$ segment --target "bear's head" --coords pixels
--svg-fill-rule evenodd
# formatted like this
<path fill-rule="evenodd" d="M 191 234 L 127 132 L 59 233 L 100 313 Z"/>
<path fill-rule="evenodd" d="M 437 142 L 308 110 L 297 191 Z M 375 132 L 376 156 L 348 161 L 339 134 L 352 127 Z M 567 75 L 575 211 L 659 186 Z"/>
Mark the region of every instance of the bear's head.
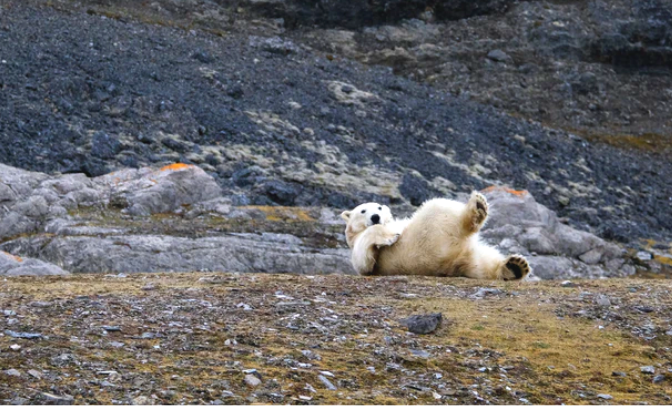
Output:
<path fill-rule="evenodd" d="M 341 217 L 346 221 L 346 240 L 351 248 L 355 238 L 368 227 L 378 224 L 385 225 L 391 222 L 393 218 L 389 207 L 376 203 L 365 203 L 350 211 L 345 211 L 341 213 Z"/>

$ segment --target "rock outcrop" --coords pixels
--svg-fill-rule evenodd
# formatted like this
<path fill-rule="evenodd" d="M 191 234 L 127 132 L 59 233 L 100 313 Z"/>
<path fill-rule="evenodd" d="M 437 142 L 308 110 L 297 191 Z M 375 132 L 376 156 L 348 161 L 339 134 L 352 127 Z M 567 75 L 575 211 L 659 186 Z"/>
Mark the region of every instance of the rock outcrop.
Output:
<path fill-rule="evenodd" d="M 486 189 L 485 194 L 492 208 L 490 218 L 482 234 L 484 238 L 496 244 L 500 249 L 509 253 L 518 253 L 527 256 L 532 266 L 534 275 L 543 279 L 586 277 L 628 276 L 635 273 L 635 268 L 626 262 L 624 249 L 615 244 L 607 242 L 590 233 L 573 228 L 560 222 L 555 213 L 537 202 L 528 192 L 495 187 Z"/>
<path fill-rule="evenodd" d="M 35 276 L 58 275 L 66 275 L 70 273 L 61 268 L 53 264 L 32 258 L 24 258 L 0 251 L 0 276 Z"/>
<path fill-rule="evenodd" d="M 353 274 L 343 236 L 343 227 L 335 210 L 327 208 L 235 207 L 229 197 L 224 196 L 212 177 L 196 166 L 174 164 L 159 168 L 127 169 L 94 178 L 78 174 L 50 176 L 0 165 L 0 190 L 4 190 L 2 201 L 0 248 L 12 254 L 35 258 L 23 260 L 5 254 L 0 272 L 6 274 L 113 273 L 211 271 L 317 274 Z M 555 213 L 535 201 L 529 193 L 501 188 L 491 188 L 485 191 L 494 210 L 482 236 L 507 253 L 520 253 L 529 256 L 536 276 L 545 279 L 583 277 L 625 276 L 633 273 L 636 269 L 626 261 L 623 249 L 589 233 L 575 229 L 560 222 Z"/>

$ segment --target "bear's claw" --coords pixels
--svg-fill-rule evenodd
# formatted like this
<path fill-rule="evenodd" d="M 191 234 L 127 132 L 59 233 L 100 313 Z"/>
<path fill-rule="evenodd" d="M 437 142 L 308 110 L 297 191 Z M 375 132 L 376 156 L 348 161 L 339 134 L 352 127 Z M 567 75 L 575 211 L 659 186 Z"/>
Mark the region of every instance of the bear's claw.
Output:
<path fill-rule="evenodd" d="M 526 258 L 520 255 L 510 255 L 506 260 L 504 265 L 509 275 L 504 276 L 504 280 L 516 280 L 525 278 L 529 274 L 531 270 L 528 262 Z"/>

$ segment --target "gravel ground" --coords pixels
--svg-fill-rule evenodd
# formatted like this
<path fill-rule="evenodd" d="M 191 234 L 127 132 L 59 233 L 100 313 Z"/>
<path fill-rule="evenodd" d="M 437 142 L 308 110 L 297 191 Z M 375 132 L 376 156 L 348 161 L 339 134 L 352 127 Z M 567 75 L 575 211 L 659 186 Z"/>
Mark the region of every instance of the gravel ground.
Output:
<path fill-rule="evenodd" d="M 333 276 L 190 274 L 80 276 L 7 279 L 0 288 L 0 403 L 106 404 L 127 403 L 229 404 L 268 403 L 324 404 L 399 403 L 485 404 L 564 403 L 669 404 L 672 400 L 670 283 L 635 280 L 552 282 L 512 284 L 415 277 L 372 278 Z M 403 318 L 439 312 L 443 316 L 437 330 L 425 335 L 411 334 Z"/>

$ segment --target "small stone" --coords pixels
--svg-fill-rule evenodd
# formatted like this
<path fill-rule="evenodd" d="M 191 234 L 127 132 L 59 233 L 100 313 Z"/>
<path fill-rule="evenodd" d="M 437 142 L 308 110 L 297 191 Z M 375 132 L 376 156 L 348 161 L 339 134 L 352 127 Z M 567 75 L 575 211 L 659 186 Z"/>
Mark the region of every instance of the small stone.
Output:
<path fill-rule="evenodd" d="M 21 346 L 17 344 L 14 344 L 10 346 L 10 350 L 11 349 L 14 351 L 18 351 L 22 348 Z"/>
<path fill-rule="evenodd" d="M 113 326 L 103 325 L 102 327 L 105 331 L 112 332 L 116 332 L 121 331 L 121 328 L 118 326 Z"/>
<path fill-rule="evenodd" d="M 422 350 L 411 349 L 410 351 L 414 356 L 427 359 L 431 357 L 431 355 L 429 352 Z"/>
<path fill-rule="evenodd" d="M 609 298 L 607 296 L 603 295 L 600 295 L 596 298 L 595 303 L 599 306 L 603 307 L 607 307 L 611 306 L 611 302 Z"/>
<path fill-rule="evenodd" d="M 471 296 L 475 297 L 480 298 L 490 295 L 494 295 L 495 296 L 501 294 L 503 291 L 499 289 L 491 288 L 481 288 L 473 295 Z"/>
<path fill-rule="evenodd" d="M 332 378 L 336 376 L 332 373 L 328 371 L 320 371 L 320 375 L 321 374 L 325 376 L 330 377 Z"/>
<path fill-rule="evenodd" d="M 232 397 L 236 395 L 232 392 L 227 390 L 223 390 L 225 391 L 222 391 L 221 397 L 226 398 Z"/>
<path fill-rule="evenodd" d="M 156 288 L 156 286 L 152 284 L 146 284 L 148 285 L 144 285 L 141 289 L 146 291 L 155 290 Z"/>
<path fill-rule="evenodd" d="M 652 366 L 642 366 L 644 367 L 640 367 L 640 371 L 645 374 L 654 374 L 655 372 L 655 368 Z"/>
<path fill-rule="evenodd" d="M 565 288 L 569 288 L 576 287 L 576 284 L 568 280 L 564 280 L 566 281 L 561 282 L 560 286 Z"/>
<path fill-rule="evenodd" d="M 14 369 L 8 369 L 10 370 L 6 370 L 5 373 L 10 376 L 19 377 L 21 376 L 21 374 L 18 370 Z"/>
<path fill-rule="evenodd" d="M 614 399 L 612 398 L 614 397 L 608 394 L 598 394 L 597 397 L 601 399 L 608 400 Z"/>
<path fill-rule="evenodd" d="M 333 391 L 337 390 L 337 389 L 325 376 L 321 375 L 319 375 L 319 379 L 322 383 L 328 390 Z"/>
<path fill-rule="evenodd" d="M 512 59 L 508 54 L 503 51 L 499 49 L 497 49 L 490 51 L 487 55 L 488 59 L 498 62 L 508 62 L 512 60 Z"/>
<path fill-rule="evenodd" d="M 661 383 L 664 381 L 665 381 L 666 377 L 663 375 L 657 375 L 653 378 L 652 382 L 656 384 Z"/>
<path fill-rule="evenodd" d="M 28 375 L 29 375 L 34 378 L 40 380 L 38 379 L 42 379 L 43 375 L 39 371 L 32 369 L 27 371 Z"/>
<path fill-rule="evenodd" d="M 418 315 L 414 315 L 409 317 L 405 319 L 400 320 L 401 324 L 405 325 L 410 332 L 417 334 L 428 334 L 436 330 L 440 324 L 442 320 L 442 313 L 432 313 L 434 314 Z"/>
<path fill-rule="evenodd" d="M 74 404 L 74 398 L 71 396 L 59 396 L 49 393 L 44 392 L 40 394 L 40 399 L 43 404 L 54 405 L 69 405 Z"/>
<path fill-rule="evenodd" d="M 260 379 L 255 376 L 251 374 L 249 374 L 245 376 L 244 380 L 247 385 L 251 387 L 255 387 L 260 385 L 262 383 Z"/>
<path fill-rule="evenodd" d="M 624 372 L 620 371 L 613 371 L 612 374 L 612 376 L 617 377 L 625 377 L 628 375 Z"/>
<path fill-rule="evenodd" d="M 648 261 L 652 260 L 653 256 L 651 253 L 644 251 L 640 251 L 636 253 L 636 258 L 641 261 Z"/>

